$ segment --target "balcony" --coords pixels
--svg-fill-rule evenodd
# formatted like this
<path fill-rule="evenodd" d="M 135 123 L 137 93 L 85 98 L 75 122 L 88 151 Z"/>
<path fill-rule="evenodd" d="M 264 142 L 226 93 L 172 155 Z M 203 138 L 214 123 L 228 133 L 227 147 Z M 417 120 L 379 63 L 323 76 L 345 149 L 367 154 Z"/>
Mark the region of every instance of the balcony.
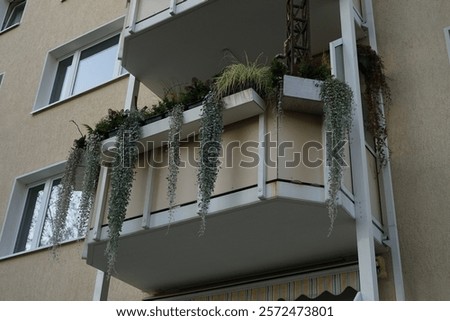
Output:
<path fill-rule="evenodd" d="M 167 154 L 165 146 L 169 129 L 169 119 L 160 120 L 142 127 L 140 156 L 131 198 L 123 228 L 113 276 L 144 291 L 155 293 L 174 293 L 185 290 L 254 278 L 268 274 L 296 270 L 306 266 L 341 262 L 357 256 L 356 221 L 351 166 L 345 169 L 339 198 L 338 213 L 331 235 L 327 236 L 330 225 L 326 203 L 327 191 L 327 168 L 323 166 L 324 139 L 322 103 L 319 98 L 320 82 L 285 75 L 282 94 L 283 118 L 277 118 L 273 111 L 252 89 L 225 98 L 222 165 L 208 212 L 206 233 L 199 238 L 200 219 L 198 215 L 195 158 L 199 143 L 196 138 L 199 131 L 201 106 L 185 111 L 183 115 L 182 148 L 181 157 L 186 166 L 180 168 L 178 179 L 177 204 L 171 217 L 168 209 L 167 192 Z M 162 98 L 169 87 L 188 84 L 193 76 L 203 79 L 210 79 L 234 59 L 266 62 L 282 52 L 286 35 L 285 2 L 269 0 L 178 0 L 176 6 L 169 8 L 169 0 L 152 2 L 134 1 L 127 19 L 123 55 L 123 65 L 143 83 Z M 339 10 L 339 1 L 311 0 L 311 47 L 313 55 L 321 55 L 324 51 L 343 50 L 337 41 L 333 50 L 329 43 L 341 37 Z M 104 254 L 108 238 L 105 203 L 108 197 L 108 171 L 105 167 L 100 183 L 90 232 L 87 237 L 87 263 L 102 271 L 107 271 L 107 261 Z M 383 230 L 376 162 L 368 148 L 370 191 L 376 245 L 382 249 Z M 332 67 L 342 75 L 344 61 L 341 53 L 332 55 Z M 346 162 L 351 165 L 349 146 L 346 146 Z M 113 145 L 114 138 L 104 143 L 106 150 Z M 304 149 L 312 141 L 314 148 Z M 323 28 L 322 21 L 327 21 L 327 28 Z"/>
<path fill-rule="evenodd" d="M 184 112 L 182 160 L 189 165 L 180 168 L 176 207 L 170 222 L 167 198 L 167 154 L 163 148 L 168 129 L 168 119 L 162 119 L 143 127 L 142 148 L 131 199 L 122 231 L 114 277 L 147 292 L 158 293 L 174 293 L 184 290 L 252 278 L 270 273 L 289 271 L 310 265 L 344 261 L 357 255 L 356 228 L 350 169 L 346 169 L 340 198 L 339 211 L 332 233 L 328 236 L 330 223 L 325 202 L 327 184 L 323 166 L 290 165 L 306 142 L 322 142 L 322 125 L 321 102 L 314 96 L 287 93 L 284 98 L 291 102 L 280 124 L 275 121 L 273 112 L 253 90 L 249 89 L 225 98 L 225 121 L 223 167 L 220 171 L 207 217 L 206 235 L 199 237 L 200 219 L 197 213 L 197 189 L 195 185 L 196 168 L 188 164 L 199 143 L 187 137 L 188 133 L 198 134 L 200 106 Z M 87 237 L 87 263 L 104 272 L 108 268 L 105 254 L 108 232 L 104 204 L 108 194 L 109 183 L 106 179 L 100 184 L 92 227 Z M 241 166 L 242 162 L 248 162 L 248 154 L 227 147 L 238 141 L 258 144 L 261 127 L 259 115 L 264 115 L 268 143 L 265 152 L 267 160 L 265 165 Z M 323 160 L 323 150 L 315 150 L 307 156 L 312 160 Z M 320 110 L 309 114 L 301 105 L 308 101 Z M 293 145 L 281 150 L 277 142 L 293 141 Z M 302 79 L 285 78 L 285 87 Z M 265 171 L 265 176 L 261 179 L 261 171 Z M 266 189 L 262 197 L 260 188 Z M 377 242 L 381 246 L 381 233 Z M 112 144 L 111 138 L 104 146 Z"/>
<path fill-rule="evenodd" d="M 247 57 L 251 61 L 269 62 L 278 54 L 283 54 L 287 31 L 286 26 L 286 1 L 260 0 L 191 0 L 179 1 L 172 12 L 168 0 L 154 1 L 136 1 L 136 6 L 130 9 L 125 30 L 123 53 L 123 66 L 161 98 L 167 89 L 180 84 L 188 84 L 193 76 L 203 80 L 209 79 L 218 73 L 233 60 L 245 61 Z M 339 38 L 340 34 L 339 1 L 315 0 L 311 2 L 311 50 L 313 55 L 327 51 L 329 42 Z M 323 21 L 327 21 L 327 27 L 323 29 Z"/>

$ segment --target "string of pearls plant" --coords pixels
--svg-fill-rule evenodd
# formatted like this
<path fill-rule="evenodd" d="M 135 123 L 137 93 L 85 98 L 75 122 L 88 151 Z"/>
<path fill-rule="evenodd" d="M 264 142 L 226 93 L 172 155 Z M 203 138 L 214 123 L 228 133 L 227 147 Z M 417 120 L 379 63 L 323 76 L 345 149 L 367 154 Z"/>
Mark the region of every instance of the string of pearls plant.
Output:
<path fill-rule="evenodd" d="M 63 240 L 63 235 L 66 228 L 66 222 L 73 193 L 76 182 L 76 177 L 77 171 L 81 163 L 82 163 L 85 152 L 85 136 L 74 142 L 74 146 L 70 152 L 65 167 L 64 174 L 61 180 L 60 187 L 58 191 L 58 196 L 56 204 L 56 213 L 53 219 L 51 240 L 53 245 L 53 250 L 55 255 L 56 246 Z"/>
<path fill-rule="evenodd" d="M 206 97 L 204 101 L 201 118 L 200 144 L 198 170 L 197 174 L 198 188 L 198 213 L 202 220 L 199 235 L 203 235 L 206 229 L 206 216 L 219 170 L 220 162 L 219 158 L 221 151 L 222 134 L 223 130 L 223 103 L 219 96 L 211 91 Z"/>
<path fill-rule="evenodd" d="M 170 125 L 168 141 L 168 172 L 167 176 L 168 184 L 167 195 L 169 203 L 169 225 L 173 218 L 173 209 L 175 204 L 176 198 L 176 194 L 178 177 L 180 161 L 180 138 L 183 122 L 183 105 L 177 104 L 170 112 L 169 125 Z"/>
<path fill-rule="evenodd" d="M 95 196 L 97 183 L 100 170 L 100 164 L 101 154 L 100 149 L 102 136 L 95 132 L 90 132 L 88 136 L 85 153 L 85 160 L 86 166 L 82 186 L 82 194 L 79 207 L 79 214 L 78 235 L 84 235 L 87 230 L 90 213 Z"/>
<path fill-rule="evenodd" d="M 108 206 L 108 241 L 105 253 L 107 257 L 107 275 L 111 275 L 114 270 L 120 235 L 127 208 L 131 195 L 136 165 L 138 158 L 139 152 L 136 144 L 140 137 L 140 120 L 139 113 L 135 111 L 131 111 L 125 119 L 123 123 L 119 128 L 115 145 L 116 147 L 116 155 L 112 164 L 110 196 Z"/>

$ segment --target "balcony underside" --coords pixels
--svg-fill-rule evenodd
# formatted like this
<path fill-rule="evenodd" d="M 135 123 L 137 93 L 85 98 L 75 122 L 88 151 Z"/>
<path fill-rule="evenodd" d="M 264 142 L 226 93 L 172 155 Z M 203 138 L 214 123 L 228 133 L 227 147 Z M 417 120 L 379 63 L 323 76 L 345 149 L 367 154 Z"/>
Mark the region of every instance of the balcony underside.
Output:
<path fill-rule="evenodd" d="M 244 62 L 247 56 L 251 62 L 258 58 L 261 63 L 270 62 L 276 55 L 283 54 L 286 37 L 286 1 L 262 0 L 211 0 L 207 1 L 189 0 L 178 4 L 175 15 L 171 16 L 168 9 L 138 21 L 132 34 L 127 34 L 124 41 L 123 64 L 125 68 L 159 96 L 163 95 L 165 90 L 178 85 L 187 85 L 193 76 L 203 80 L 209 79 L 221 71 L 223 67 L 237 60 Z M 328 50 L 328 43 L 340 37 L 340 25 L 338 1 L 326 0 L 313 0 L 311 4 L 311 48 L 314 55 Z M 323 22 L 327 24 L 325 29 Z"/>
<path fill-rule="evenodd" d="M 331 236 L 327 236 L 330 223 L 324 201 L 324 191 L 322 187 L 302 185 L 278 181 L 267 185 L 268 199 L 259 201 L 255 187 L 216 197 L 212 201 L 207 219 L 207 227 L 205 235 L 198 237 L 200 220 L 196 212 L 196 204 L 188 204 L 176 209 L 171 227 L 167 229 L 168 215 L 167 211 L 152 213 L 149 229 L 142 229 L 142 216 L 125 221 L 120 242 L 115 277 L 142 290 L 152 292 L 175 292 L 180 290 L 242 279 L 279 271 L 301 268 L 306 265 L 326 262 L 356 255 L 355 222 L 353 216 L 353 204 L 346 196 L 342 195 L 342 203 Z M 106 264 L 104 253 L 106 244 L 107 228 L 103 227 L 101 241 L 94 241 L 88 237 L 88 252 L 87 263 L 105 272 Z"/>

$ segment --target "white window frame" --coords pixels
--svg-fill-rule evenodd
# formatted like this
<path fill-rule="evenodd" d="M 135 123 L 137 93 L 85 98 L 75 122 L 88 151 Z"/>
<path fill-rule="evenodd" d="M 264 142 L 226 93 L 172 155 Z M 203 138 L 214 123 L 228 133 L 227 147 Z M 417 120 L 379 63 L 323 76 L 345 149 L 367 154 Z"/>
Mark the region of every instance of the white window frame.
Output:
<path fill-rule="evenodd" d="M 51 245 L 40 246 L 39 243 L 46 216 L 48 199 L 51 192 L 51 188 L 53 181 L 62 177 L 66 161 L 49 166 L 34 172 L 32 172 L 16 178 L 10 197 L 5 220 L 0 237 L 0 258 L 8 257 L 30 252 L 51 246 Z M 44 194 L 46 200 L 41 208 L 37 222 L 37 227 L 34 234 L 33 242 L 29 250 L 22 251 L 14 253 L 21 226 L 29 190 L 32 188 L 45 183 Z"/>
<path fill-rule="evenodd" d="M 16 23 L 6 26 L 7 22 L 11 17 L 15 9 L 10 10 L 10 6 L 15 5 L 16 8 L 18 6 L 25 2 L 24 7 L 22 15 L 22 18 L 25 13 L 27 1 L 25 0 L 0 0 L 0 11 L 1 17 L 0 15 L 1 20 L 0 21 L 1 22 L 0 27 L 0 33 L 11 29 L 19 25 L 20 21 Z"/>
<path fill-rule="evenodd" d="M 120 59 L 119 61 L 120 48 L 123 37 L 119 37 L 119 44 L 118 55 L 115 66 L 114 75 L 110 80 L 106 81 L 84 91 L 61 99 L 52 103 L 50 101 L 59 62 L 73 55 L 73 65 L 78 64 L 81 51 L 91 47 L 119 34 L 123 30 L 124 16 L 117 19 L 66 43 L 48 52 L 35 102 L 33 108 L 32 113 L 40 111 L 82 94 L 87 91 L 94 89 L 116 79 L 123 75 Z"/>
<path fill-rule="evenodd" d="M 444 33 L 447 49 L 448 56 L 449 58 L 449 63 L 450 61 L 450 26 L 445 28 L 444 29 Z"/>

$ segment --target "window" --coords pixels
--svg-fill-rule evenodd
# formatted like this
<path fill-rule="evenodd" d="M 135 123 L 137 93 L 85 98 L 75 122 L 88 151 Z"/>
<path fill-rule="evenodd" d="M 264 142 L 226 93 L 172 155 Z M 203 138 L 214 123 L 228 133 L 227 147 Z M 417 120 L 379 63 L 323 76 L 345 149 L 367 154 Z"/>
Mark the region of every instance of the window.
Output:
<path fill-rule="evenodd" d="M 116 69 L 117 56 L 118 52 L 119 34 L 91 47 L 76 52 L 72 55 L 59 61 L 50 99 L 49 103 L 53 103 L 60 100 L 82 92 L 101 84 L 110 80 L 119 73 Z"/>
<path fill-rule="evenodd" d="M 61 178 L 50 179 L 45 182 L 29 188 L 27 195 L 21 222 L 14 250 L 15 253 L 29 250 L 41 247 L 52 245 L 52 225 L 56 212 L 56 207 Z M 65 228 L 62 234 L 62 241 L 72 240 L 78 238 L 77 219 L 78 206 L 81 198 L 81 191 L 74 191 L 72 197 Z"/>
<path fill-rule="evenodd" d="M 6 7 L 6 13 L 3 21 L 1 30 L 4 30 L 20 23 L 25 7 L 26 1 L 22 0 L 11 0 L 13 1 L 8 1 L 9 5 L 6 6 L 4 2 L 2 5 L 5 9 Z"/>
<path fill-rule="evenodd" d="M 3 83 L 4 73 L 0 73 L 0 89 L 2 84 Z"/>
<path fill-rule="evenodd" d="M 58 197 L 62 173 L 64 169 L 64 163 L 33 173 L 26 175 L 17 179 L 14 187 L 0 241 L 0 256 L 10 255 L 16 253 L 32 250 L 52 245 L 52 226 L 55 216 Z M 68 241 L 77 239 L 85 235 L 78 235 L 78 208 L 81 198 L 81 188 L 75 188 L 72 196 L 66 221 L 65 228 L 62 233 L 62 241 Z M 60 174 L 43 177 L 57 171 Z"/>
<path fill-rule="evenodd" d="M 33 111 L 40 110 L 60 101 L 79 94 L 114 79 L 124 73 L 123 69 L 118 58 L 119 53 L 120 31 L 123 28 L 124 18 L 122 17 L 52 50 L 48 53 L 42 77 Z"/>

